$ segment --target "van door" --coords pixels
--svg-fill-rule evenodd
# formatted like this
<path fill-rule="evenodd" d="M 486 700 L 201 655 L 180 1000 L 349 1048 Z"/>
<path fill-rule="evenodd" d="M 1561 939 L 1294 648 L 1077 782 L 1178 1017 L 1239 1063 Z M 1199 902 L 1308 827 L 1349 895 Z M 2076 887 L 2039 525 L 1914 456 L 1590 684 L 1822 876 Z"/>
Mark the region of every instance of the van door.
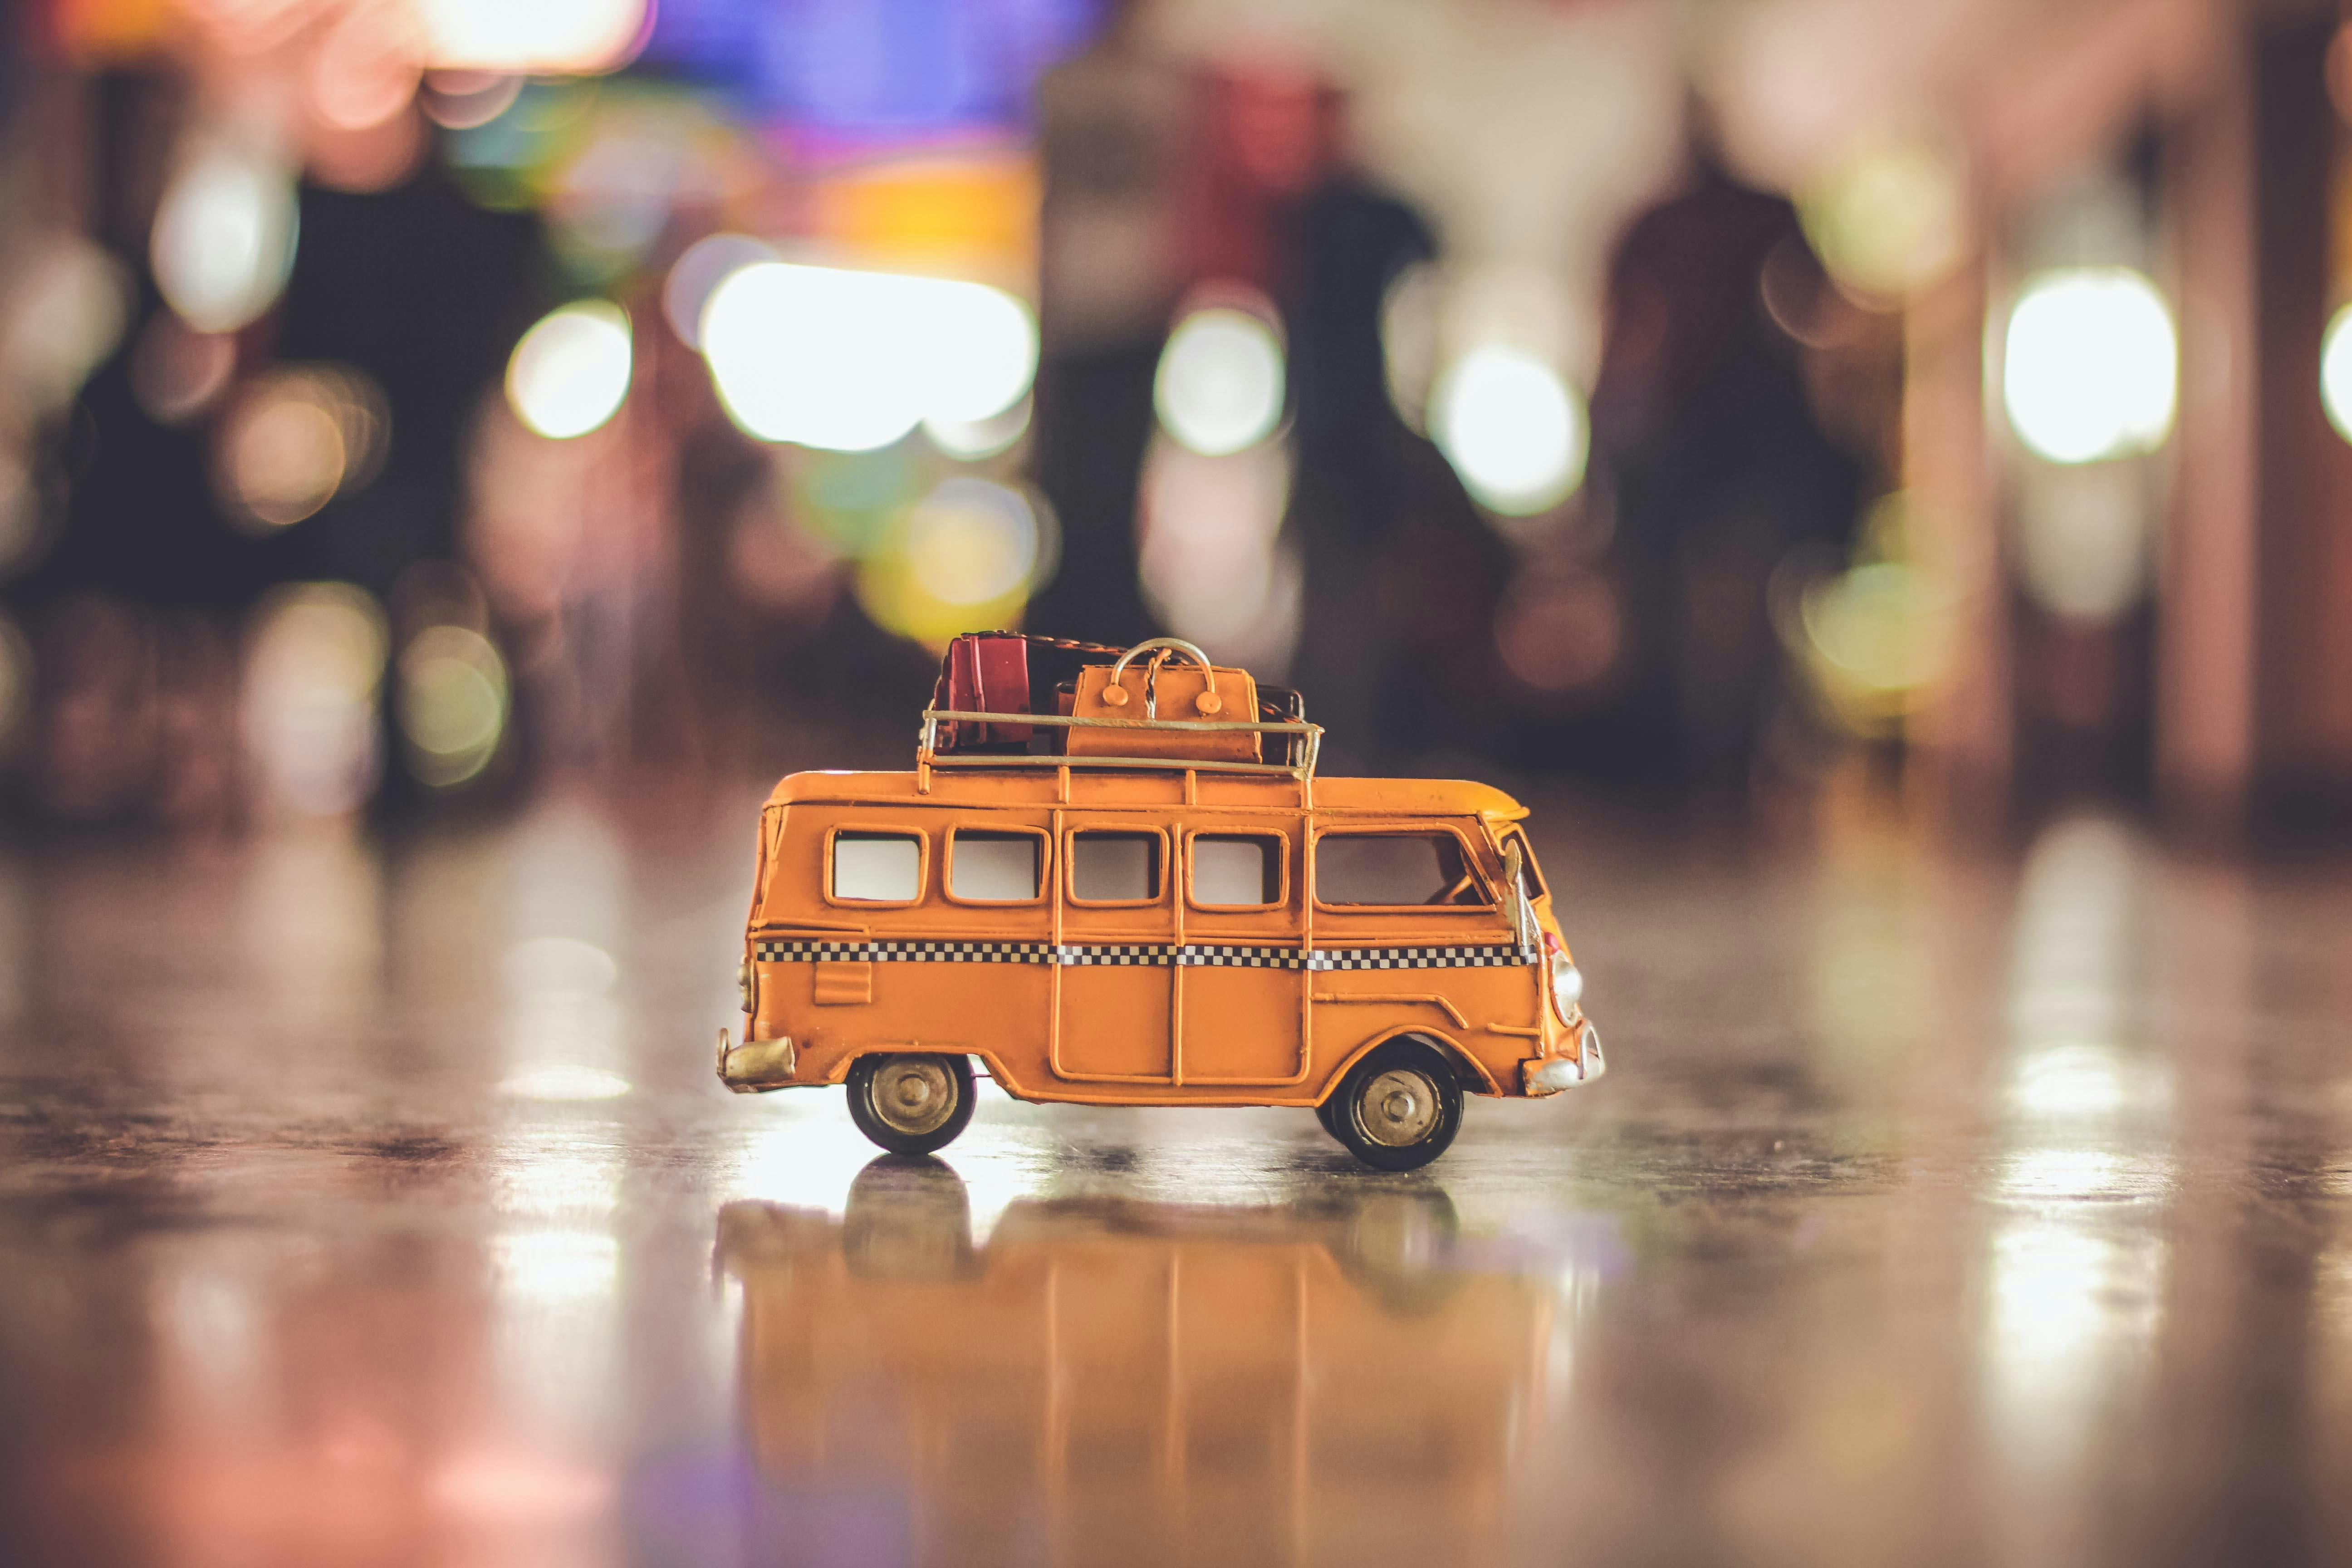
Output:
<path fill-rule="evenodd" d="M 1311 839 L 1310 887 L 1318 970 L 1311 993 L 1315 1048 L 1327 1060 L 1336 1060 L 1370 1036 L 1401 1023 L 1432 1026 L 1459 1037 L 1500 1018 L 1514 1025 L 1526 1018 L 1532 989 L 1528 954 L 1515 938 L 1505 907 L 1465 823 L 1425 819 L 1388 823 L 1320 824 Z"/>
<path fill-rule="evenodd" d="M 1099 819 L 1089 816 L 1065 819 L 1057 884 L 1051 1063 L 1057 1077 L 1090 1082 L 1165 1085 L 1174 1082 L 1173 1031 L 1177 934 L 1171 835 L 1163 826 L 1146 820 Z"/>
<path fill-rule="evenodd" d="M 1305 965 L 1299 824 L 1279 825 L 1265 817 L 1238 816 L 1229 821 L 1197 818 L 1181 830 L 1183 946 L 1178 994 L 1182 1084 L 1278 1087 L 1304 1080 L 1306 1065 L 1306 999 L 1309 976 Z"/>

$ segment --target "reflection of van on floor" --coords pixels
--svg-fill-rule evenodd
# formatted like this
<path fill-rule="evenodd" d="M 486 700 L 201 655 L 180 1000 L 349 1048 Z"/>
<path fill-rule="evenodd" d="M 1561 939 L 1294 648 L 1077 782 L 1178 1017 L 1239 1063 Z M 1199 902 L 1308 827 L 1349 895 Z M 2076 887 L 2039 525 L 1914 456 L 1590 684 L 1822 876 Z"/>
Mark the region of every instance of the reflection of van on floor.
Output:
<path fill-rule="evenodd" d="M 720 1041 L 719 1075 L 740 1091 L 845 1082 L 859 1127 L 885 1149 L 928 1153 L 956 1137 L 972 1110 L 971 1058 L 1016 1099 L 1125 1105 L 1287 1105 L 1315 1108 L 1328 1129 L 1369 1164 L 1410 1169 L 1441 1154 L 1458 1129 L 1463 1093 L 1539 1097 L 1590 1081 L 1605 1065 L 1516 801 L 1467 782 L 1318 777 L 1319 734 L 1289 695 L 1263 702 L 1245 671 L 1214 668 L 1191 646 L 1162 638 L 1125 653 L 1000 635 L 957 640 L 924 726 L 913 773 L 799 773 L 782 781 L 763 809 L 742 976 L 748 1038 Z"/>
<path fill-rule="evenodd" d="M 719 1216 L 718 1264 L 741 1284 L 741 1405 L 756 1466 L 778 1498 L 862 1496 L 904 1519 L 887 1556 L 905 1563 L 1453 1563 L 1505 1559 L 1509 1552 L 1514 1476 L 1543 1435 L 1543 1375 L 1559 1297 L 1544 1280 L 1454 1267 L 1452 1206 L 1442 1192 L 1381 1190 L 1333 1205 L 1225 1208 L 1096 1199 L 1016 1201 L 974 1249 L 961 1183 L 943 1164 L 884 1159 L 859 1176 L 843 1219 L 761 1203 L 730 1203 Z M 755 1556 L 772 1551 L 757 1517 L 743 1521 Z"/>

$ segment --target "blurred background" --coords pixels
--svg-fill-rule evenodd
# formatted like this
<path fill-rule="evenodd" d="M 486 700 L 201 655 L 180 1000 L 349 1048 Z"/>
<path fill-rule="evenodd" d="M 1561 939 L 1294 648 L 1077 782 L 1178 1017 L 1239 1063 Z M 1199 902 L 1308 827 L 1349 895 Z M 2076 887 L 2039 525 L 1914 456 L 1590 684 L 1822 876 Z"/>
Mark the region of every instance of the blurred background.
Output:
<path fill-rule="evenodd" d="M 2284 0 L 21 0 L 0 9 L 0 1561 L 32 1564 L 1218 1563 L 2252 1564 L 2352 1558 L 2352 36 L 2336 5 Z M 1361 1171 L 1299 1110 L 1024 1107 L 993 1089 L 946 1162 L 876 1162 L 833 1090 L 733 1099 L 710 1076 L 741 943 L 758 800 L 793 768 L 905 766 L 946 639 L 1001 626 L 1118 644 L 1170 633 L 1303 691 L 1330 771 L 1469 775 L 1521 795 L 1614 1069 L 1579 1096 L 1474 1106 L 1459 1146 L 1412 1177 Z"/>
<path fill-rule="evenodd" d="M 0 34 L 0 741 L 16 822 L 210 835 L 290 822 L 494 814 L 565 782 L 767 778 L 806 763 L 902 765 L 939 647 L 955 631 L 1008 626 L 1118 644 L 1169 632 L 1305 689 L 1336 768 L 1458 773 L 1769 816 L 1862 791 L 1971 833 L 2085 799 L 2127 804 L 2200 838 L 2329 828 L 2352 783 L 2352 51 L 2329 5 L 2207 1 L 1394 0 L 1344 6 L 1280 0 L 31 0 Z"/>

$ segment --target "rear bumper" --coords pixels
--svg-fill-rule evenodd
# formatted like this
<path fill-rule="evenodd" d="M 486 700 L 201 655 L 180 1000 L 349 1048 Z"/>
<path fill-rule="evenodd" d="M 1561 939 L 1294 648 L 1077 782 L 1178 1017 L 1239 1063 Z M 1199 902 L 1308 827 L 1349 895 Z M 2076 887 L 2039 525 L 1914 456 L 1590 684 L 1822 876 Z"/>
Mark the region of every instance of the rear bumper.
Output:
<path fill-rule="evenodd" d="M 1590 1083 L 1606 1072 L 1606 1063 L 1597 1029 L 1589 1020 L 1579 1018 L 1574 1054 L 1530 1060 L 1521 1064 L 1525 1092 L 1531 1097 L 1546 1097 Z"/>
<path fill-rule="evenodd" d="M 734 1092 L 750 1093 L 793 1086 L 797 1064 L 797 1049 L 790 1037 L 732 1044 L 729 1031 L 722 1028 L 719 1033 L 716 1065 L 719 1078 Z"/>

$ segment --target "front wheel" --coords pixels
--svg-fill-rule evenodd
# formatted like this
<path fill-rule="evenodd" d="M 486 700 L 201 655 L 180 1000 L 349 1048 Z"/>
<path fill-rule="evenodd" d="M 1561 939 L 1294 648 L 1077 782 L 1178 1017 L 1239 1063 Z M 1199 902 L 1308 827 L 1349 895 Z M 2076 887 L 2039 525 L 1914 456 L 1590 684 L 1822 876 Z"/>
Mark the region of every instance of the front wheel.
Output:
<path fill-rule="evenodd" d="M 1405 1171 L 1423 1167 L 1445 1152 L 1459 1131 L 1463 1107 L 1462 1092 L 1449 1064 L 1435 1049 L 1417 1040 L 1400 1038 L 1378 1047 L 1350 1070 L 1330 1099 L 1328 1123 L 1337 1139 L 1367 1165 L 1384 1171 Z"/>
<path fill-rule="evenodd" d="M 950 1143 L 967 1126 L 975 1109 L 974 1080 L 969 1058 L 961 1055 L 887 1054 L 860 1058 L 846 1079 L 851 1115 L 861 1132 L 879 1147 L 900 1155 L 930 1154 Z"/>

